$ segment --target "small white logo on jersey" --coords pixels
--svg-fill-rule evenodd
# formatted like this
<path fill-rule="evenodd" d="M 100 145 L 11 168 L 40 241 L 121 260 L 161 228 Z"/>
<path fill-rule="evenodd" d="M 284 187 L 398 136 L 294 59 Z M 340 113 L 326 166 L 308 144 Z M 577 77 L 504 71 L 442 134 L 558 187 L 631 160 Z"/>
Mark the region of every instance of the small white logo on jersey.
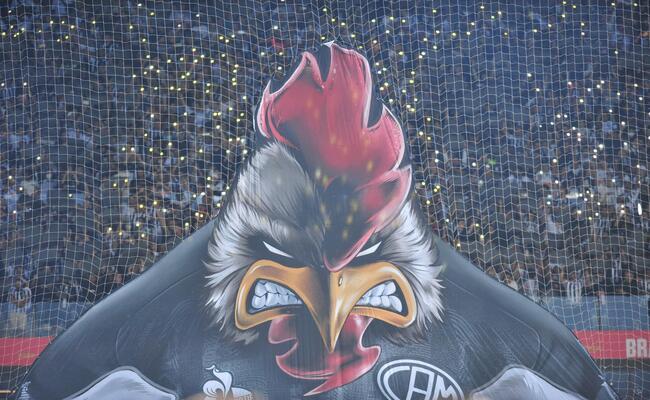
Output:
<path fill-rule="evenodd" d="M 203 400 L 224 400 L 228 399 L 239 400 L 254 400 L 253 394 L 248 390 L 236 387 L 231 387 L 233 379 L 231 372 L 221 371 L 213 365 L 206 369 L 211 371 L 215 378 L 204 383 L 203 388 L 203 393 L 206 395 Z"/>
<path fill-rule="evenodd" d="M 380 389 L 385 398 L 391 400 L 464 400 L 464 395 L 460 387 L 452 377 L 444 371 L 430 364 L 416 360 L 406 359 L 401 359 L 384 364 L 380 369 L 377 376 L 377 382 Z"/>

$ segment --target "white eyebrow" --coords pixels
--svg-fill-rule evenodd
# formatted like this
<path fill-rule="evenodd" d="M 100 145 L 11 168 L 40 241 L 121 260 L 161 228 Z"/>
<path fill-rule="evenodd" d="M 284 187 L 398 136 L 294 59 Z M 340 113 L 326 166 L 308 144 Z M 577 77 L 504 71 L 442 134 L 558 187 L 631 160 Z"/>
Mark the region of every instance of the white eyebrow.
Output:
<path fill-rule="evenodd" d="M 356 257 L 358 257 L 368 255 L 374 253 L 379 247 L 381 243 L 382 242 L 379 242 L 374 245 L 358 253 Z"/>
<path fill-rule="evenodd" d="M 269 252 L 285 257 L 289 258 L 293 258 L 291 255 L 271 245 L 264 241 L 262 241 L 264 245 L 267 249 Z"/>

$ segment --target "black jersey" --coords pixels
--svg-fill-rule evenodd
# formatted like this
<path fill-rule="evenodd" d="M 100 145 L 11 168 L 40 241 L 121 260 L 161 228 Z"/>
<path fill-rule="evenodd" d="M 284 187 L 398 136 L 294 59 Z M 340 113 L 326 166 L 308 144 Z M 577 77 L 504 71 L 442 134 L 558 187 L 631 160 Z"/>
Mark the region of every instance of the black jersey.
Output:
<path fill-rule="evenodd" d="M 221 337 L 219 330 L 211 325 L 205 310 L 205 268 L 202 262 L 213 225 L 208 224 L 185 241 L 141 276 L 94 306 L 43 351 L 29 372 L 18 395 L 20 399 L 109 398 L 134 399 L 300 399 L 315 385 L 311 382 L 292 378 L 276 367 L 274 354 L 263 341 L 243 345 L 231 343 Z M 439 277 L 443 287 L 444 314 L 441 323 L 432 324 L 425 341 L 401 346 L 382 340 L 379 360 L 370 371 L 354 381 L 324 393 L 308 396 L 314 399 L 596 399 L 617 399 L 591 358 L 568 329 L 548 312 L 518 293 L 490 278 L 459 255 L 448 245 L 437 239 L 443 270 Z M 371 345 L 382 339 L 369 337 L 367 345 Z"/>

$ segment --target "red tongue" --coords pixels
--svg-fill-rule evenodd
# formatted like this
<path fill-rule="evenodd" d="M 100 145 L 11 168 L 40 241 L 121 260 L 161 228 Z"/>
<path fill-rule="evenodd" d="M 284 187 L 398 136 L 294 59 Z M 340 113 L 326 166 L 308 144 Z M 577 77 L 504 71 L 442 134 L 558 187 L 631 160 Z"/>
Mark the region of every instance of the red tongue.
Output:
<path fill-rule="evenodd" d="M 281 370 L 291 376 L 300 379 L 315 379 L 326 380 L 322 384 L 304 395 L 312 395 L 325 392 L 349 383 L 366 373 L 373 367 L 379 357 L 381 350 L 379 346 L 363 347 L 362 342 L 362 336 L 373 318 L 357 315 L 349 315 L 340 334 L 334 352 L 328 353 L 318 332 L 312 324 L 297 324 L 296 316 L 283 316 L 272 320 L 268 335 L 268 341 L 272 344 L 278 344 L 295 341 L 292 347 L 284 354 L 276 356 L 276 361 Z"/>

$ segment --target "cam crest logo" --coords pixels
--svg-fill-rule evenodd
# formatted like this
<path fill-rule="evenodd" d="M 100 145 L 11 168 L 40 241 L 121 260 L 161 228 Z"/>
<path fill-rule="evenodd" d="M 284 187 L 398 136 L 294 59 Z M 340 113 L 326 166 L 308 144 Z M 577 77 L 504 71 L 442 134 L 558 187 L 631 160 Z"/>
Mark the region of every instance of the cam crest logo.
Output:
<path fill-rule="evenodd" d="M 226 371 L 221 371 L 213 365 L 206 369 L 211 371 L 215 378 L 204 383 L 202 390 L 205 395 L 204 400 L 224 400 L 228 399 L 239 400 L 254 400 L 253 394 L 249 391 L 245 389 L 236 387 L 232 387 L 233 378 L 231 373 Z"/>
<path fill-rule="evenodd" d="M 432 365 L 417 360 L 401 359 L 384 364 L 380 369 L 377 376 L 377 383 L 384 397 L 389 400 L 413 400 L 417 399 L 432 400 L 461 400 L 465 398 L 463 392 L 457 382 L 446 372 Z"/>

